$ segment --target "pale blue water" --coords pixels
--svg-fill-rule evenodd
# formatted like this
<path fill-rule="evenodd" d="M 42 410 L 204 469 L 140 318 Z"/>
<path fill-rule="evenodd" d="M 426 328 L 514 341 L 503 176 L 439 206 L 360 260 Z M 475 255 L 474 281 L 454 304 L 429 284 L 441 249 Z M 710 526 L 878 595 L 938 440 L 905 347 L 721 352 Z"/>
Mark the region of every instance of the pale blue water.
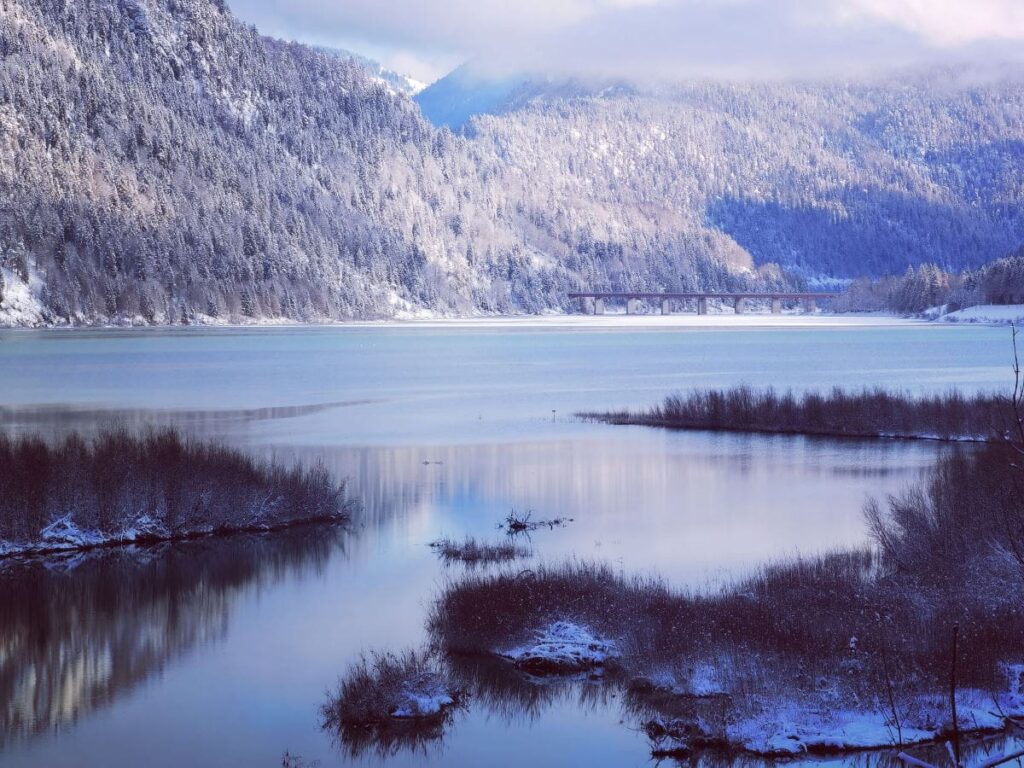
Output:
<path fill-rule="evenodd" d="M 0 627 L 0 766 L 275 766 L 286 750 L 327 766 L 351 761 L 317 725 L 324 693 L 362 649 L 398 650 L 421 643 L 426 609 L 440 585 L 460 572 L 439 564 L 426 544 L 441 534 L 497 537 L 496 524 L 512 508 L 574 518 L 573 524 L 533 537 L 537 559 L 598 558 L 623 569 L 661 574 L 675 585 L 700 586 L 734 578 L 770 559 L 858 544 L 866 540 L 860 511 L 866 496 L 893 493 L 916 478 L 942 449 L 940 445 L 669 432 L 578 423 L 569 417 L 576 410 L 646 405 L 679 388 L 740 383 L 801 388 L 879 384 L 916 391 L 1005 387 L 1009 379 L 1009 333 L 1000 327 L 912 327 L 835 329 L 587 330 L 386 327 L 231 330 L 0 332 L 0 424 L 10 431 L 89 429 L 115 419 L 134 425 L 171 422 L 282 458 L 325 461 L 364 500 L 365 514 L 353 532 L 317 531 L 89 557 L 73 567 L 55 563 L 0 569 L 0 599 L 9 622 Z M 582 704 L 571 690 L 533 713 L 480 700 L 456 720 L 443 743 L 424 752 L 364 757 L 356 762 L 386 765 L 648 765 L 648 747 L 613 699 Z"/>

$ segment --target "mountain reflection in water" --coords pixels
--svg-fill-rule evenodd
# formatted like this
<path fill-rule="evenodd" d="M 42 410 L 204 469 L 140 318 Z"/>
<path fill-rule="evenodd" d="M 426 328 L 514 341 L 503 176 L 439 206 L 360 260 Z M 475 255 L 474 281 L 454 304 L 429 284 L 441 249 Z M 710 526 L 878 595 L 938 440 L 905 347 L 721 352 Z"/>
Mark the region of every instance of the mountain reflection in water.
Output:
<path fill-rule="evenodd" d="M 189 652 L 220 641 L 227 632 L 234 602 L 242 592 L 264 590 L 287 575 L 321 572 L 330 556 L 344 549 L 345 532 L 336 526 L 289 530 L 271 535 L 241 535 L 150 547 L 128 547 L 4 564 L 0 574 L 0 749 L 12 742 L 61 731 L 111 703 Z"/>

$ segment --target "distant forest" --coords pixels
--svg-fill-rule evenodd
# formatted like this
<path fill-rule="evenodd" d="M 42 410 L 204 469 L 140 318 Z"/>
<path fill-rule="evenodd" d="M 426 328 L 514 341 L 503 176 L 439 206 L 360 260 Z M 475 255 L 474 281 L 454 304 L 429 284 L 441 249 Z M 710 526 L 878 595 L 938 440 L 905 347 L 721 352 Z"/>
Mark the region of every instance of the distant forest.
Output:
<path fill-rule="evenodd" d="M 853 281 L 833 306 L 839 311 L 874 311 L 885 310 L 905 314 L 918 314 L 933 308 L 945 307 L 947 312 L 978 305 L 1024 304 L 1024 249 L 1017 254 L 997 260 L 980 268 L 959 273 L 950 273 L 933 264 L 924 264 L 915 269 L 908 267 L 904 274 L 876 279 L 864 278 Z"/>
<path fill-rule="evenodd" d="M 979 267 L 1024 245 L 1024 76 L 960 82 L 948 71 L 909 76 L 890 86 L 840 84 L 692 85 L 658 89 L 586 87 L 572 83 L 520 93 L 512 110 L 473 117 L 459 133 L 426 122 L 415 103 L 356 61 L 265 38 L 233 17 L 222 0 L 0 0 L 0 324 L 165 323 L 522 312 L 568 307 L 570 289 L 733 290 L 800 288 L 830 280 L 899 273 L 930 263 L 946 274 Z"/>

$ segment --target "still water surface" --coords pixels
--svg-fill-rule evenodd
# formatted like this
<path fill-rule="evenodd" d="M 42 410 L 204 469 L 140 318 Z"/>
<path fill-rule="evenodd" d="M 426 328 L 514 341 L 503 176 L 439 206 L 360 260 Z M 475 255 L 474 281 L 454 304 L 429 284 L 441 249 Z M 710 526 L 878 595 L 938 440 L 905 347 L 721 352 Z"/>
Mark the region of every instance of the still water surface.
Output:
<path fill-rule="evenodd" d="M 859 510 L 867 496 L 895 492 L 919 476 L 943 448 L 934 444 L 683 433 L 583 424 L 570 418 L 574 410 L 645 405 L 676 389 L 741 383 L 801 388 L 881 384 L 915 391 L 1002 388 L 1009 374 L 1006 330 L 982 327 L 895 326 L 886 328 L 621 330 L 484 328 L 378 327 L 160 331 L 0 332 L 0 426 L 11 432 L 90 430 L 107 423 L 173 423 L 280 458 L 323 462 L 349 482 L 365 509 L 353 530 L 317 529 L 15 565 L 0 569 L 0 766 L 273 766 L 286 751 L 323 765 L 648 765 L 647 745 L 613 697 L 573 687 L 546 689 L 525 706 L 520 698 L 498 695 L 473 701 L 440 743 L 420 752 L 350 757 L 319 729 L 317 711 L 326 690 L 362 650 L 400 650 L 421 643 L 428 602 L 444 582 L 462 572 L 438 563 L 427 544 L 439 535 L 497 537 L 496 523 L 513 508 L 574 522 L 532 537 L 536 560 L 575 558 L 605 560 L 626 571 L 660 574 L 677 586 L 702 587 L 734 579 L 768 560 L 859 544 L 866 540 Z"/>

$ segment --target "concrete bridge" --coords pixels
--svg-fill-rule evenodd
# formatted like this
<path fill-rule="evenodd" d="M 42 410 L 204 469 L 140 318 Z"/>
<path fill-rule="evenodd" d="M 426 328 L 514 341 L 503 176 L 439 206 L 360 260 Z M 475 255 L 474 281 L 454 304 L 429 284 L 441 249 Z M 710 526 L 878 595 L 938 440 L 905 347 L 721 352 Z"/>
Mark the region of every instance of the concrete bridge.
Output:
<path fill-rule="evenodd" d="M 573 292 L 568 294 L 568 298 L 580 301 L 584 314 L 604 314 L 607 301 L 625 302 L 627 314 L 638 314 L 640 301 L 648 301 L 660 304 L 661 315 L 671 314 L 673 302 L 695 302 L 697 314 L 707 314 L 708 299 L 715 299 L 733 302 L 736 314 L 744 313 L 750 300 L 770 300 L 772 314 L 781 314 L 783 302 L 801 303 L 807 312 L 815 311 L 818 301 L 835 298 L 836 294 L 830 293 L 787 292 L 767 293 L 757 293 L 645 292 Z"/>

